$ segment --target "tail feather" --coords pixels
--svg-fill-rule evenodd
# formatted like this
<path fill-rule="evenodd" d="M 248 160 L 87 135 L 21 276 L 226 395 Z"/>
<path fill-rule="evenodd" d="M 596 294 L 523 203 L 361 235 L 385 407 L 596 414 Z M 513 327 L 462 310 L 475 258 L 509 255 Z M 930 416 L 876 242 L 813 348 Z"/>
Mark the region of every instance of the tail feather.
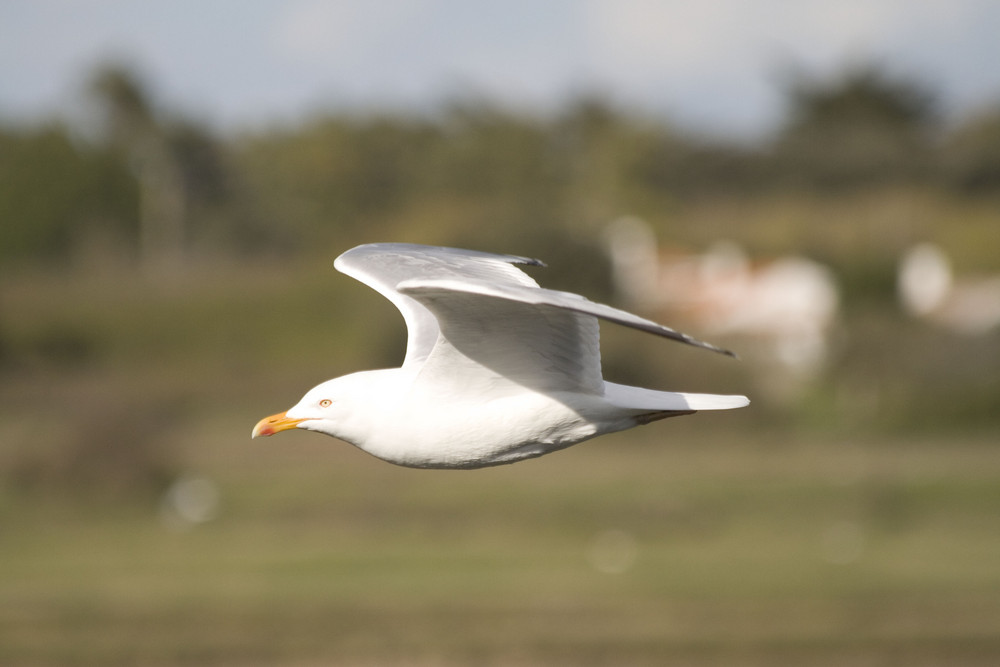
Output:
<path fill-rule="evenodd" d="M 655 413 L 666 412 L 675 412 L 685 414 L 695 411 L 733 409 L 743 407 L 749 404 L 749 400 L 746 396 L 669 392 L 605 382 L 605 398 L 611 403 L 622 408 Z M 665 414 L 662 418 L 673 415 Z"/>

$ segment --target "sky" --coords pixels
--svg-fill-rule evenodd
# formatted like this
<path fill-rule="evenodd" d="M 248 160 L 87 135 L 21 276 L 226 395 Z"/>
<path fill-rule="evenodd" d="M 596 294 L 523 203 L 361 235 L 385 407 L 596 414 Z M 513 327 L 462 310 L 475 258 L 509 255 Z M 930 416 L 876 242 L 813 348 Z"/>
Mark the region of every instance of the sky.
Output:
<path fill-rule="evenodd" d="M 80 102 L 86 78 L 96 65 L 113 60 L 133 66 L 161 106 L 193 116 L 222 130 L 294 121 L 320 110 L 381 107 L 427 108 L 464 94 L 485 97 L 518 109 L 548 111 L 575 95 L 595 93 L 694 130 L 740 136 L 757 136 L 780 122 L 783 110 L 782 80 L 795 67 L 815 77 L 829 77 L 859 63 L 874 62 L 895 73 L 922 81 L 940 96 L 943 110 L 955 117 L 1000 99 L 1000 3 L 993 0 L 462 0 L 172 0 L 166 3 L 131 0 L 8 0 L 0 3 L 0 120 L 27 122 L 54 114 L 68 114 Z"/>

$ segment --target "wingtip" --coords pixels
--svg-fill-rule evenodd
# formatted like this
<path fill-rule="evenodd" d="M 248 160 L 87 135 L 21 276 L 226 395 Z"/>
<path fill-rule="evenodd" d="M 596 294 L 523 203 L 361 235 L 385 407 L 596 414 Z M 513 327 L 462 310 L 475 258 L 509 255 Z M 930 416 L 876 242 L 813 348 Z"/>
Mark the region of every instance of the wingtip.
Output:
<path fill-rule="evenodd" d="M 695 346 L 738 360 L 740 359 L 739 355 L 733 351 L 704 341 L 699 340 L 685 334 L 679 334 L 682 341 Z"/>
<path fill-rule="evenodd" d="M 515 263 L 531 266 L 534 266 L 543 268 L 547 268 L 548 265 L 543 261 L 539 259 L 535 258 L 524 257 L 518 256 L 511 256 L 515 259 Z"/>

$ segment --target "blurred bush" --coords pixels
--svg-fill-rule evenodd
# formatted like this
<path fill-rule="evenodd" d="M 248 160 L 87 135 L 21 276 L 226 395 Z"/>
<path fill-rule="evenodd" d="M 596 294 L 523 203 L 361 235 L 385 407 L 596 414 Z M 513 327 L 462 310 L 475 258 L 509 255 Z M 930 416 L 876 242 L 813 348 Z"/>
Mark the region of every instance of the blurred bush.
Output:
<path fill-rule="evenodd" d="M 84 144 L 76 140 L 65 125 L 51 122 L 37 127 L 25 128 L 0 128 L 0 221 L 0 259 L 5 265 L 44 262 L 65 262 L 86 237 L 104 236 L 130 238 L 129 222 L 138 206 L 136 187 L 125 165 L 106 147 Z"/>
<path fill-rule="evenodd" d="M 781 182 L 839 191 L 855 188 L 869 188 L 901 183 L 925 183 L 933 181 L 939 168 L 934 143 L 938 132 L 935 96 L 919 83 L 891 75 L 871 64 L 848 70 L 832 81 L 819 81 L 800 73 L 792 77 L 786 89 L 789 107 L 787 122 L 778 135 L 773 148 L 776 161 L 775 176 Z"/>
<path fill-rule="evenodd" d="M 545 228 L 566 238 L 598 239 L 601 226 L 625 213 L 644 216 L 682 242 L 697 236 L 697 229 L 670 226 L 677 208 L 705 201 L 756 201 L 806 192 L 816 196 L 867 196 L 877 190 L 920 187 L 959 197 L 988 197 L 1000 194 L 1000 112 L 990 108 L 949 127 L 940 119 L 938 100 L 928 86 L 870 64 L 824 80 L 799 71 L 786 79 L 787 121 L 774 136 L 749 144 L 686 134 L 664 120 L 630 112 L 596 96 L 581 96 L 547 117 L 516 112 L 479 97 L 454 99 L 429 112 L 320 113 L 298 124 L 221 137 L 183 115 L 164 111 L 134 74 L 117 64 L 95 71 L 87 90 L 99 118 L 98 131 L 80 134 L 63 124 L 0 128 L 0 180 L 1 256 L 26 262 L 67 257 L 93 237 L 112 236 L 138 260 L 155 264 L 158 256 L 216 257 L 324 250 L 383 237 L 447 243 L 459 239 L 507 240 L 511 246 Z"/>
<path fill-rule="evenodd" d="M 9 443 L 7 474 L 9 484 L 25 493 L 72 498 L 80 502 L 105 502 L 140 497 L 153 502 L 177 475 L 178 463 L 169 445 L 169 439 L 183 412 L 177 402 L 167 403 L 105 390 L 78 397 L 57 412 L 63 421 L 57 428 L 63 432 L 49 440 L 33 438 L 27 441 Z"/>

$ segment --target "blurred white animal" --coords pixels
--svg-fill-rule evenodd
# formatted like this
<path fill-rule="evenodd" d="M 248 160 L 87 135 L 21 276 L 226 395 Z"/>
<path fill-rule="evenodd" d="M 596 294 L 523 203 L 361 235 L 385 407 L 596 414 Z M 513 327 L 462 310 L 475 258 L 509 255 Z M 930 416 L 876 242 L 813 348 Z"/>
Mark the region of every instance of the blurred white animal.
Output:
<path fill-rule="evenodd" d="M 637 218 L 623 218 L 610 225 L 607 238 L 616 287 L 633 306 L 653 312 L 667 310 L 714 334 L 747 336 L 760 340 L 779 362 L 794 370 L 809 371 L 818 368 L 826 358 L 828 332 L 836 318 L 839 306 L 839 294 L 833 275 L 825 266 L 803 257 L 787 256 L 754 265 L 739 246 L 731 242 L 719 242 L 702 254 L 671 251 L 661 252 L 648 225 Z"/>
<path fill-rule="evenodd" d="M 900 261 L 897 283 L 899 297 L 904 309 L 911 315 L 962 334 L 975 335 L 983 334 L 1000 325 L 1000 275 L 964 279 L 958 282 L 954 277 L 949 259 L 937 245 L 926 243 L 911 248 Z"/>

